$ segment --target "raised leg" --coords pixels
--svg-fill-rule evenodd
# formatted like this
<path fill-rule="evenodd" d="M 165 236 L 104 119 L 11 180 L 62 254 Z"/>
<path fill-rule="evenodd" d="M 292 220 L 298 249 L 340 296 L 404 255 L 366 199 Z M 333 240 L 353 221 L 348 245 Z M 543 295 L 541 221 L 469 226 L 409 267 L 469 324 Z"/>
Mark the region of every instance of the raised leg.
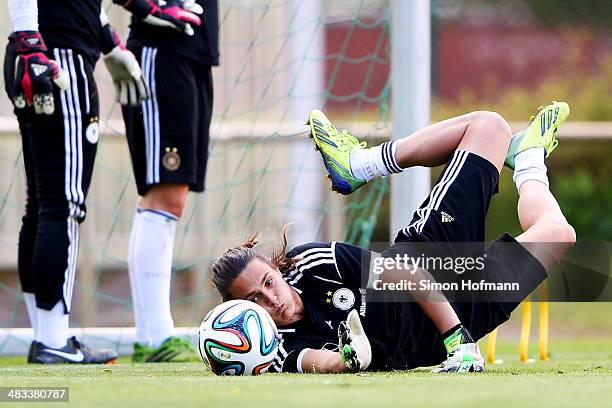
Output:
<path fill-rule="evenodd" d="M 438 122 L 414 133 L 407 137 L 398 141 L 395 157 L 399 166 L 403 168 L 414 166 L 421 166 L 434 167 L 447 163 L 450 156 L 457 149 L 467 150 L 486 159 L 495 165 L 501 171 L 510 141 L 511 131 L 507 122 L 497 113 L 485 111 L 477 111 L 457 117 Z"/>
<path fill-rule="evenodd" d="M 365 144 L 345 131 L 339 132 L 321 111 L 313 110 L 309 116 L 310 134 L 322 156 L 332 182 L 332 189 L 342 194 L 350 194 L 374 178 L 400 172 L 405 168 L 416 166 L 434 167 L 448 162 L 452 154 L 458 149 L 466 150 L 484 158 L 495 165 L 498 171 L 501 171 L 511 139 L 511 131 L 507 122 L 497 112 L 477 111 L 431 125 L 397 141 L 388 142 L 366 149 Z"/>
<path fill-rule="evenodd" d="M 538 181 L 528 180 L 521 185 L 519 190 L 518 217 L 524 232 L 515 239 L 524 244 L 535 257 L 549 270 L 576 241 L 576 235 L 574 229 L 567 221 L 560 208 L 558 203 L 546 185 Z"/>

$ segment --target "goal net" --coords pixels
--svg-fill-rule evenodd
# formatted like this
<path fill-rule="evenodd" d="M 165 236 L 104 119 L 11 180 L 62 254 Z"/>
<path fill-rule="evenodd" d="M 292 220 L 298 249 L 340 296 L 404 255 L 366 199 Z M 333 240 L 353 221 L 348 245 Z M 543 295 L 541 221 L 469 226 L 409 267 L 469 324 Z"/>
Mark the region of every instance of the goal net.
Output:
<path fill-rule="evenodd" d="M 292 243 L 322 240 L 341 240 L 367 245 L 371 238 L 382 201 L 388 189 L 386 181 L 365 187 L 349 197 L 340 197 L 330 192 L 320 157 L 307 137 L 307 128 L 303 124 L 312 108 L 322 108 L 334 122 L 355 132 L 358 136 L 378 140 L 389 135 L 389 2 L 381 0 L 342 1 L 316 0 L 221 0 L 220 5 L 221 41 L 221 66 L 213 69 L 215 100 L 205 193 L 191 194 L 176 234 L 172 279 L 172 308 L 175 325 L 188 328 L 180 333 L 193 333 L 206 311 L 221 300 L 209 283 L 211 263 L 223 250 L 243 241 L 251 232 L 260 231 L 267 246 L 273 246 L 283 223 L 292 223 L 289 236 Z M 134 333 L 132 305 L 127 270 L 127 246 L 137 197 L 119 105 L 114 102 L 114 88 L 102 64 L 98 64 L 97 81 L 100 93 L 102 134 L 87 204 L 87 219 L 81 226 L 81 245 L 70 323 L 84 341 L 129 352 Z M 31 341 L 31 331 L 16 328 L 30 327 L 16 272 L 17 239 L 25 198 L 25 184 L 20 140 L 7 97 L 0 104 L 0 172 L 0 258 L 6 278 L 0 281 L 2 304 L 0 347 L 0 354 L 23 354 Z M 122 30 L 128 25 L 128 14 L 104 1 L 113 24 Z M 8 25 L 2 27 L 2 35 L 8 34 Z"/>

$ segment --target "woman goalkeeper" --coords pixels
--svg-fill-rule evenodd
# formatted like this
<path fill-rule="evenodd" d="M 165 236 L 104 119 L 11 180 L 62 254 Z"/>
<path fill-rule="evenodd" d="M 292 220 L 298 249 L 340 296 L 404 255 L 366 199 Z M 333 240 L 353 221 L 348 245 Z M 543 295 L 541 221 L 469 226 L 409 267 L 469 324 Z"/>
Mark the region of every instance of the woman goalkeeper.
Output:
<path fill-rule="evenodd" d="M 475 342 L 507 320 L 518 304 L 546 278 L 547 272 L 575 240 L 575 234 L 549 189 L 544 160 L 557 146 L 555 131 L 570 113 L 569 106 L 563 102 L 554 102 L 539 111 L 527 129 L 512 136 L 506 121 L 496 113 L 479 111 L 436 123 L 405 138 L 369 148 L 345 131 L 339 132 L 321 111 L 312 111 L 309 120 L 311 134 L 328 170 L 333 189 L 347 195 L 373 179 L 390 175 L 412 166 L 437 166 L 447 163 L 438 181 L 409 224 L 397 234 L 394 245 L 382 253 L 383 258 L 408 252 L 407 243 L 483 242 L 485 219 L 491 197 L 495 193 L 503 164 L 515 170 L 513 178 L 519 192 L 518 215 L 524 233 L 514 238 L 505 233 L 485 249 L 486 268 L 522 285 L 521 298 L 508 301 L 447 302 L 444 297 L 431 302 L 431 292 L 411 297 L 409 302 L 368 302 L 367 291 L 372 289 L 372 270 L 361 272 L 378 256 L 365 249 L 340 242 L 303 244 L 286 253 L 286 238 L 283 232 L 281 250 L 269 258 L 254 248 L 257 243 L 256 236 L 239 246 L 227 250 L 212 266 L 212 280 L 224 300 L 245 299 L 258 303 L 268 311 L 279 328 L 282 339 L 278 354 L 271 369 L 284 372 L 331 372 L 406 369 L 443 363 L 436 372 L 480 372 L 484 370 L 484 361 Z M 515 243 L 520 253 L 501 251 L 502 243 Z M 402 277 L 388 270 L 387 282 L 397 282 Z M 530 245 L 537 242 L 559 242 L 553 247 Z M 421 270 L 416 277 L 425 276 L 428 272 Z"/>

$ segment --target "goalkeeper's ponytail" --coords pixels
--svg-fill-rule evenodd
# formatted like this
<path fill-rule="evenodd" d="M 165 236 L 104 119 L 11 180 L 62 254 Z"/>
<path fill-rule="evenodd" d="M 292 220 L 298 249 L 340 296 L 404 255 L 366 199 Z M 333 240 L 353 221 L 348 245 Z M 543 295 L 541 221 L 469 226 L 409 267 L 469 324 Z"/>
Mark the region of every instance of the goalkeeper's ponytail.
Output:
<path fill-rule="evenodd" d="M 211 281 L 220 294 L 224 301 L 233 299 L 229 292 L 229 288 L 232 283 L 242 272 L 252 260 L 258 259 L 278 269 L 283 274 L 290 270 L 299 259 L 297 258 L 286 258 L 288 223 L 282 227 L 280 245 L 277 249 L 273 250 L 271 258 L 269 258 L 255 248 L 259 242 L 259 235 L 257 232 L 249 236 L 247 240 L 238 246 L 227 250 L 213 263 Z"/>

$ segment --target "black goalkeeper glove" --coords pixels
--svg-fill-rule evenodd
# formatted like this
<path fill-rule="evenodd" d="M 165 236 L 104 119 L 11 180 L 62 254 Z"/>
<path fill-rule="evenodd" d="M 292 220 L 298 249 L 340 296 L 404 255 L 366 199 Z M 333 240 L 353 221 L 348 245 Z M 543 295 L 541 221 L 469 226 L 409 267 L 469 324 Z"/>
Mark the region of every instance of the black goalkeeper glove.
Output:
<path fill-rule="evenodd" d="M 39 32 L 35 31 L 19 31 L 14 33 L 16 57 L 14 61 L 13 94 L 12 102 L 17 109 L 22 109 L 33 106 L 36 114 L 52 115 L 55 110 L 55 105 L 53 95 L 53 84 L 57 85 L 61 90 L 67 90 L 69 86 L 69 80 L 68 76 L 55 61 L 48 58 L 45 54 L 47 48 Z"/>
<path fill-rule="evenodd" d="M 144 23 L 162 27 L 169 27 L 184 33 L 189 36 L 194 36 L 194 31 L 192 25 L 201 26 L 201 20 L 197 14 L 202 14 L 203 11 L 201 6 L 191 0 L 113 0 L 113 2 L 122 6 L 136 16 L 142 18 Z"/>

